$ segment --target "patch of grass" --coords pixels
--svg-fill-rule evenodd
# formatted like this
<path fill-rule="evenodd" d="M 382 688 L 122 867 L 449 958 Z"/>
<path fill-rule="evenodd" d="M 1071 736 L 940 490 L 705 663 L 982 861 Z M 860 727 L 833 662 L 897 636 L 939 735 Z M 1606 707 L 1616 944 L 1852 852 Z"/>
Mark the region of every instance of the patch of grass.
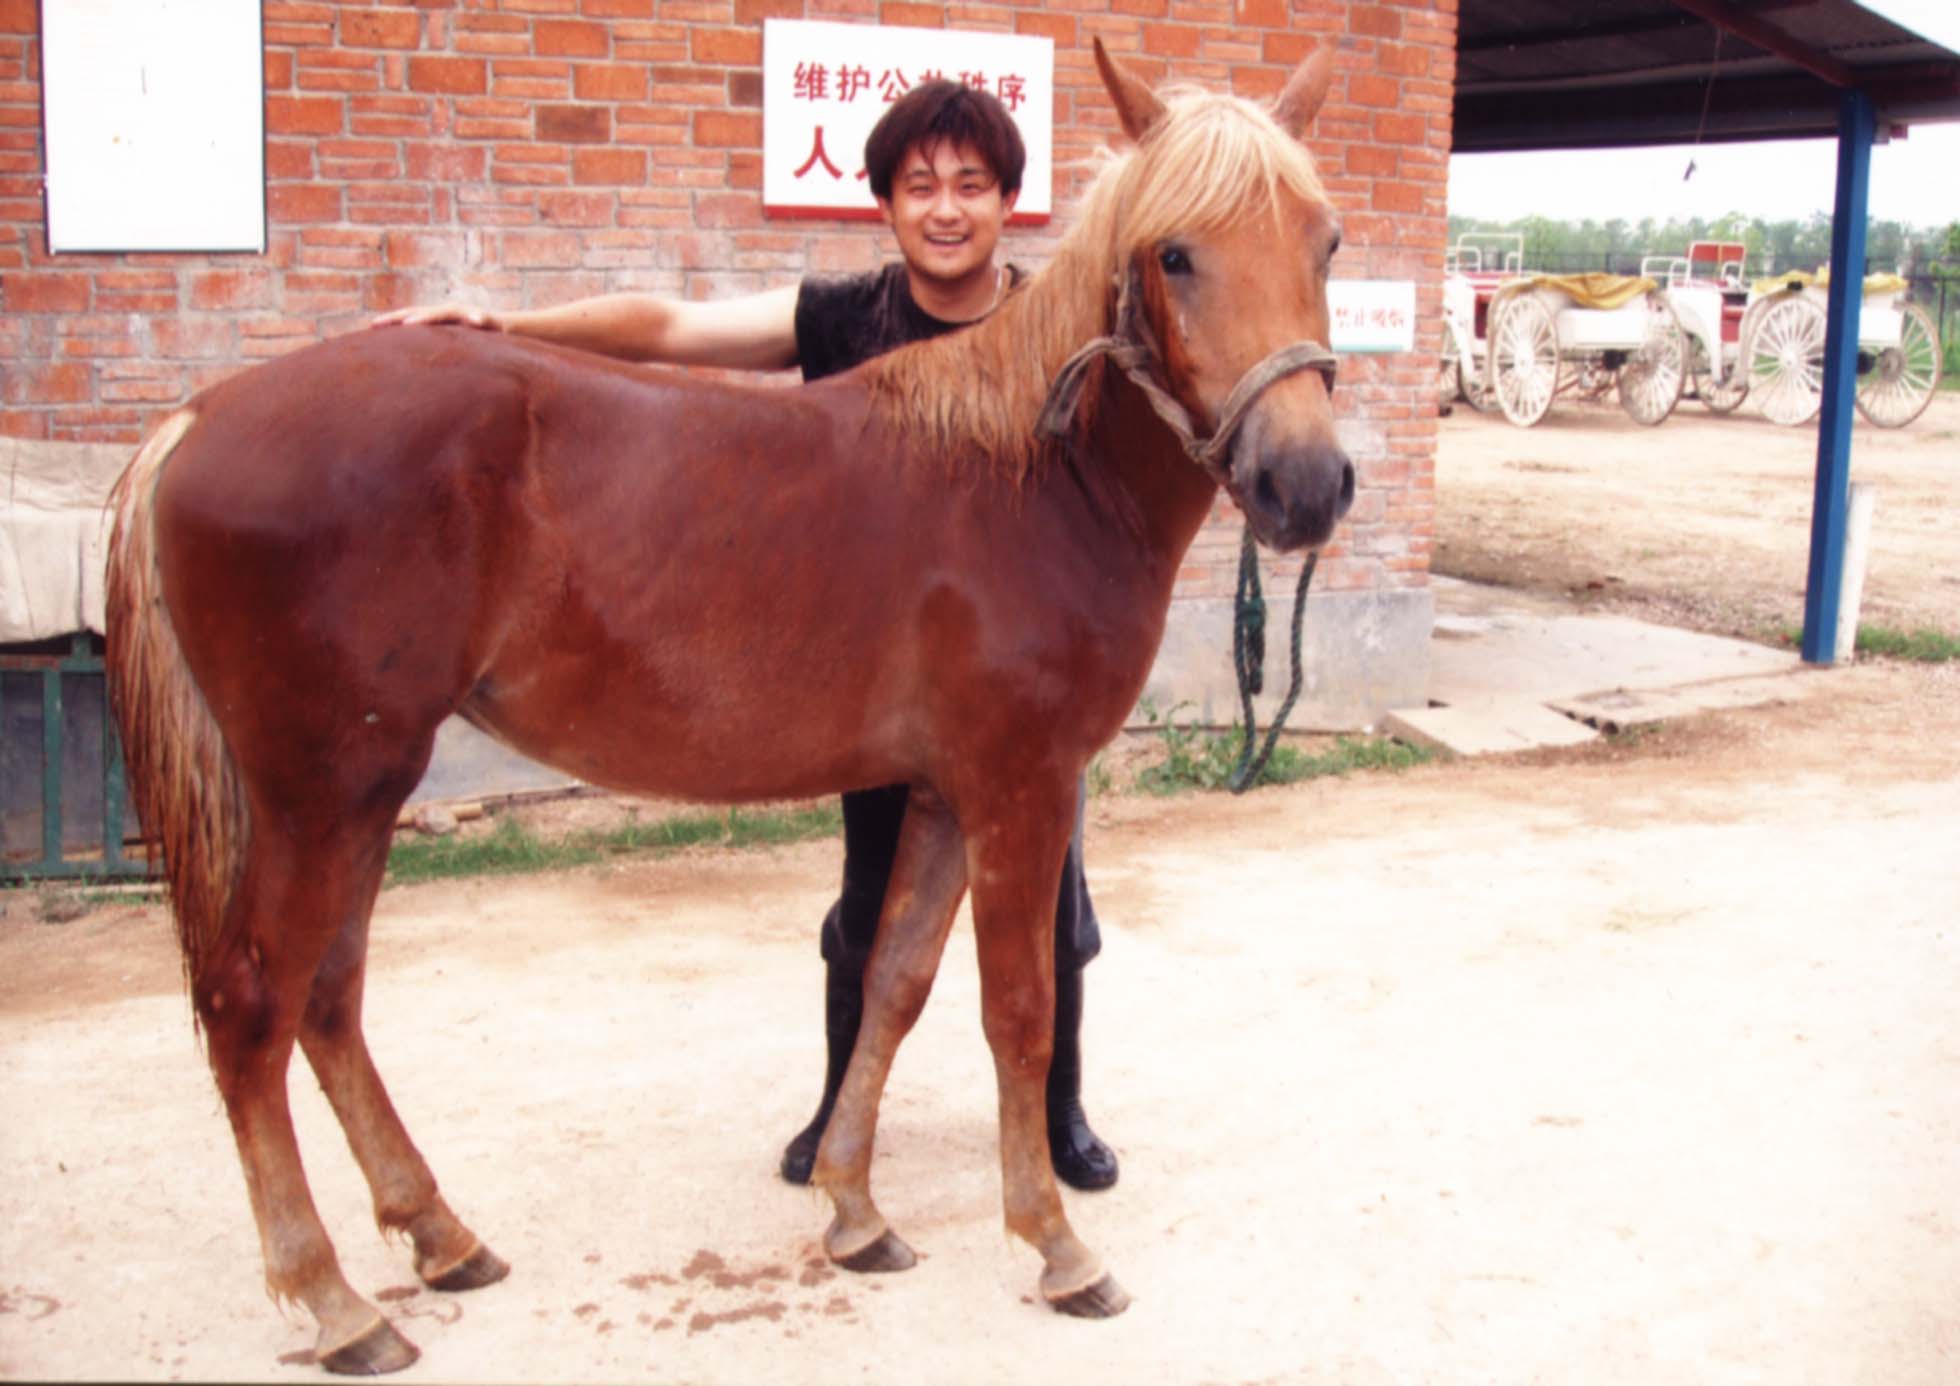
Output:
<path fill-rule="evenodd" d="M 1915 662 L 1940 663 L 1960 660 L 1960 638 L 1929 628 L 1906 632 L 1882 626 L 1860 625 L 1856 635 L 1854 652 Z M 1784 641 L 1792 647 L 1801 646 L 1803 633 L 1802 627 L 1786 626 L 1783 631 Z"/>
<path fill-rule="evenodd" d="M 501 819 L 494 831 L 484 836 L 401 840 L 391 850 L 387 878 L 389 885 L 474 876 L 524 874 L 586 865 L 624 855 L 668 852 L 689 846 L 716 845 L 739 849 L 785 844 L 835 835 L 841 831 L 841 810 L 835 802 L 798 809 L 689 814 L 647 822 L 634 821 L 610 830 L 586 830 L 550 840 L 541 839 L 514 818 Z"/>
<path fill-rule="evenodd" d="M 1216 732 L 1177 724 L 1177 715 L 1187 704 L 1179 704 L 1160 719 L 1154 708 L 1144 707 L 1149 723 L 1160 726 L 1165 759 L 1138 772 L 1137 787 L 1154 795 L 1171 795 L 1193 790 L 1215 791 L 1227 789 L 1244 745 L 1244 728 L 1238 727 Z M 1332 747 L 1315 756 L 1285 743 L 1277 744 L 1253 785 L 1282 785 L 1325 776 L 1370 770 L 1399 771 L 1433 759 L 1433 751 L 1385 738 L 1340 736 Z"/>

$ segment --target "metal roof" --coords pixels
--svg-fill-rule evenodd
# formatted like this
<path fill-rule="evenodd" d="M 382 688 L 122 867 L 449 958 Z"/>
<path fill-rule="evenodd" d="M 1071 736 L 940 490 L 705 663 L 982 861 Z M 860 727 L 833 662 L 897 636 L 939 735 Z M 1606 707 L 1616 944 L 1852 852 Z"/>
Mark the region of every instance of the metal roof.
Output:
<path fill-rule="evenodd" d="M 1930 120 L 1960 120 L 1960 55 L 1845 0 L 1459 0 L 1454 153 L 1837 136 L 1840 93 L 1849 86 L 1867 90 L 1875 104 L 1881 138 L 1892 127 Z"/>

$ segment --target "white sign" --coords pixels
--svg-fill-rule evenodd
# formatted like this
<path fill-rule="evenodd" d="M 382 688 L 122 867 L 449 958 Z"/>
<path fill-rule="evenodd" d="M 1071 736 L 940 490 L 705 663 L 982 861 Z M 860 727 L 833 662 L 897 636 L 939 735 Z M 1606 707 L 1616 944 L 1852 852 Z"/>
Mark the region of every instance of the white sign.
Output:
<path fill-rule="evenodd" d="M 1053 40 L 1042 36 L 770 19 L 764 23 L 764 142 L 763 195 L 765 211 L 779 215 L 877 215 L 863 165 L 864 140 L 887 107 L 920 81 L 944 77 L 986 91 L 1000 99 L 1020 129 L 1028 156 L 1014 222 L 1045 221 L 1051 212 L 1053 92 Z"/>
<path fill-rule="evenodd" d="M 1392 353 L 1413 351 L 1415 319 L 1415 284 L 1411 281 L 1332 280 L 1328 284 L 1328 300 L 1331 319 L 1329 347 L 1339 353 Z"/>
<path fill-rule="evenodd" d="M 48 230 L 51 251 L 263 251 L 266 245 L 260 0 L 46 0 L 42 7 Z"/>

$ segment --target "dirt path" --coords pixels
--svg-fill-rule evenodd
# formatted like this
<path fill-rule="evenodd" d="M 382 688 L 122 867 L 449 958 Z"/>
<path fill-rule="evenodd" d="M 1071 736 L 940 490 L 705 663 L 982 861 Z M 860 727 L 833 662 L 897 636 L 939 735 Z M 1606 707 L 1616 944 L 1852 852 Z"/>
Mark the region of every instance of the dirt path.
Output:
<path fill-rule="evenodd" d="M 1106 1325 L 1062 1320 L 1033 1303 L 1036 1258 L 1000 1233 L 991 1070 L 978 1031 L 971 935 L 963 924 L 886 1099 L 876 1175 L 884 1208 L 925 1257 L 913 1273 L 876 1280 L 835 1273 L 817 1254 L 823 1208 L 773 1175 L 779 1142 L 806 1118 L 820 1068 L 814 927 L 835 882 L 835 846 L 678 857 L 524 880 L 432 885 L 388 892 L 377 920 L 368 1032 L 397 1100 L 457 1206 L 517 1268 L 506 1283 L 465 1297 L 415 1291 L 404 1255 L 372 1234 L 365 1193 L 310 1077 L 292 1084 L 314 1189 L 350 1274 L 426 1352 L 407 1380 L 572 1381 L 1726 1382 L 1950 1383 L 1959 1362 L 1960 1035 L 1956 1035 L 1960 686 L 1950 672 L 1874 666 L 1821 675 L 1815 696 L 1781 707 L 1707 716 L 1573 756 L 1447 765 L 1232 798 L 1100 799 L 1092 812 L 1091 863 L 1109 940 L 1089 987 L 1090 1111 L 1126 1162 L 1117 1190 L 1069 1200 L 1078 1225 L 1137 1298 L 1129 1314 Z M 0 931 L 0 1377 L 313 1380 L 310 1328 L 283 1321 L 261 1294 L 259 1255 L 226 1125 L 194 1045 L 161 912 L 122 907 L 59 926 L 31 922 L 13 895 Z"/>
<path fill-rule="evenodd" d="M 1506 586 L 1559 592 L 1581 602 L 1678 625 L 1762 639 L 1801 625 L 1816 463 L 1815 430 L 1775 426 L 1749 410 L 1718 418 L 1690 400 L 1654 429 L 1634 424 L 1616 407 L 1560 400 L 1541 425 L 1526 431 L 1460 404 L 1443 423 L 1438 462 L 1437 572 Z M 1960 634 L 1960 540 L 1953 528 L 1960 506 L 1960 393 L 1937 396 L 1920 419 L 1902 430 L 1877 429 L 1859 420 L 1854 429 L 1852 478 L 1876 487 L 1872 554 L 1862 615 L 1866 622 Z"/>

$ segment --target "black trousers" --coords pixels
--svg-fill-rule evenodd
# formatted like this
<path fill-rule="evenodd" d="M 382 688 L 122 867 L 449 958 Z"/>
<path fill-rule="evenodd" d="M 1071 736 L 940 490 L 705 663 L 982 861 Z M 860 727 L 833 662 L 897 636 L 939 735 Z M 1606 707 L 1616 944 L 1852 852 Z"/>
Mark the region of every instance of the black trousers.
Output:
<path fill-rule="evenodd" d="M 842 891 L 824 919 L 820 937 L 822 957 L 834 968 L 861 977 L 869 957 L 896 854 L 909 790 L 905 784 L 845 793 L 842 797 L 845 845 Z M 1078 970 L 1101 951 L 1100 932 L 1082 868 L 1083 786 L 1079 783 L 1075 822 L 1061 876 L 1055 923 L 1055 965 L 1058 973 Z"/>

